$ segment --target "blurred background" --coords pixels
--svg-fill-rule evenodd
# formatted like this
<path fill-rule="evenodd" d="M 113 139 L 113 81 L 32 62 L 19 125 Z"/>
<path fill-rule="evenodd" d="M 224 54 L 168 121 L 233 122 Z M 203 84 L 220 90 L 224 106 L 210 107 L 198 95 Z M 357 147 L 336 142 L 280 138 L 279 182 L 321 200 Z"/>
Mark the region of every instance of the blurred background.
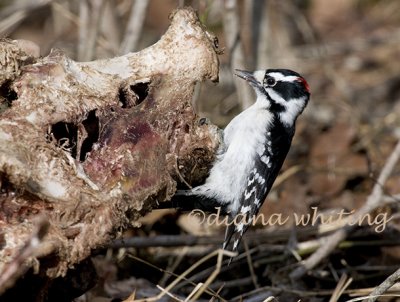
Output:
<path fill-rule="evenodd" d="M 239 112 L 252 104 L 255 97 L 245 82 L 234 78 L 231 71 L 236 68 L 248 70 L 272 68 L 287 68 L 297 71 L 307 79 L 311 88 L 312 96 L 308 107 L 298 121 L 297 132 L 290 152 L 275 186 L 261 212 L 266 216 L 277 212 L 292 218 L 291 213 L 306 214 L 315 206 L 322 213 L 337 212 L 341 209 L 348 211 L 360 208 L 365 202 L 380 171 L 400 136 L 400 0 L 306 0 L 302 1 L 256 0 L 194 0 L 190 1 L 162 0 L 70 0 L 0 0 L 0 37 L 30 40 L 39 45 L 42 56 L 46 56 L 53 47 L 61 49 L 74 59 L 80 61 L 108 58 L 140 50 L 156 42 L 168 27 L 170 13 L 176 8 L 187 6 L 195 8 L 206 27 L 219 38 L 219 47 L 225 50 L 219 57 L 221 63 L 219 84 L 203 83 L 197 85 L 193 104 L 199 115 L 207 117 L 222 128 Z M 400 245 L 393 239 L 391 247 L 381 243 L 368 249 L 337 251 L 304 280 L 300 287 L 304 289 L 333 289 L 343 273 L 352 275 L 354 288 L 374 287 L 400 265 Z M 156 289 L 154 284 L 167 284 L 171 275 L 159 271 L 133 258 L 114 258 L 110 256 L 118 252 L 114 249 L 95 259 L 102 279 L 105 283 L 130 277 L 131 282 L 123 289 L 128 292 L 134 288 Z M 145 237 L 161 235 L 218 235 L 224 233 L 222 229 L 199 224 L 192 217 L 172 211 L 155 211 L 143 219 L 141 228 L 128 231 L 125 236 Z M 274 273 L 274 266 L 281 267 L 297 261 L 288 257 L 277 263 L 259 260 L 255 267 L 255 273 L 250 274 L 245 260 L 237 265 L 243 269 L 228 276 L 222 274 L 218 284 L 234 280 L 242 280 L 224 288 L 220 293 L 232 299 L 263 285 L 286 284 L 282 276 Z M 210 246 L 200 247 L 194 246 L 183 249 L 156 247 L 137 249 L 130 247 L 124 251 L 169 271 L 181 272 L 195 260 L 210 251 Z M 384 187 L 387 200 L 379 211 L 393 216 L 386 232 L 399 232 L 398 205 L 400 190 L 400 166 L 397 164 L 391 177 Z M 385 233 L 367 232 L 361 241 L 387 240 Z M 290 298 L 306 301 L 325 301 L 323 297 L 306 298 L 298 292 L 291 294 Z M 290 229 L 294 222 L 291 218 L 285 226 L 268 226 L 268 232 Z M 259 249 L 259 259 L 265 259 L 272 251 Z M 290 240 L 288 235 L 281 238 L 280 244 L 285 244 Z M 185 287 L 181 285 L 180 294 L 185 295 Z M 102 289 L 110 296 L 117 293 Z M 249 240 L 250 247 L 257 242 Z M 90 301 L 87 295 L 82 301 Z M 254 281 L 254 276 L 263 280 Z"/>

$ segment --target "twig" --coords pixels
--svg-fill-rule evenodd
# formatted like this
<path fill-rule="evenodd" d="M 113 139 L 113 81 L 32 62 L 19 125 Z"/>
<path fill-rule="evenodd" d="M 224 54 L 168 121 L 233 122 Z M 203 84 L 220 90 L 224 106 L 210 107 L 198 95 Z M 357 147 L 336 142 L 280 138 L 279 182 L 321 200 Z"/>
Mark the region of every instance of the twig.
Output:
<path fill-rule="evenodd" d="M 253 264 L 251 255 L 249 252 L 249 248 L 246 240 L 243 240 L 243 244 L 245 249 L 245 253 L 248 265 L 252 280 L 253 283 L 255 288 L 259 288 L 258 281 L 257 283 L 257 278 L 255 274 Z"/>
<path fill-rule="evenodd" d="M 265 286 L 240 295 L 231 299 L 230 301 L 249 301 L 245 298 L 254 296 L 254 295 L 268 291 L 270 295 L 278 295 L 283 292 L 289 293 L 303 297 L 311 297 L 332 296 L 332 289 L 324 290 L 305 290 L 303 291 L 285 287 L 283 286 L 280 287 L 276 286 Z M 357 293 L 358 295 L 360 291 L 364 291 L 364 289 L 359 289 L 355 290 L 351 288 L 350 290 L 346 290 L 342 293 L 351 295 Z M 383 295 L 381 296 L 394 297 L 398 297 L 398 290 L 396 291 L 390 291 L 394 292 L 389 295 Z M 361 301 L 366 298 L 364 297 L 360 298 L 357 298 L 346 301 L 347 302 Z M 256 300 L 259 301 L 261 300 Z"/>
<path fill-rule="evenodd" d="M 198 282 L 203 279 L 210 275 L 214 270 L 214 267 L 209 267 L 201 271 L 190 277 L 189 281 L 192 282 Z M 225 272 L 234 268 L 239 267 L 239 262 L 245 258 L 245 254 L 241 254 L 236 257 L 234 262 L 229 266 L 227 266 L 227 264 L 229 260 L 226 260 L 226 261 L 220 272 Z M 178 290 L 184 286 L 186 284 L 182 283 L 178 285 L 177 285 L 175 289 Z M 217 284 L 217 288 L 219 285 L 221 284 Z"/>
<path fill-rule="evenodd" d="M 136 0 L 132 8 L 127 27 L 126 28 L 125 35 L 122 41 L 120 48 L 120 54 L 125 54 L 136 50 L 137 46 L 142 30 L 146 14 L 146 11 L 150 0 Z"/>
<path fill-rule="evenodd" d="M 188 247 L 184 247 L 183 249 L 180 249 L 179 254 L 175 258 L 172 264 L 170 264 L 163 276 L 158 283 L 162 286 L 166 285 L 165 284 L 168 280 L 170 276 L 170 273 L 168 272 L 174 272 L 176 268 L 177 268 L 184 258 L 185 257 L 188 250 Z"/>
<path fill-rule="evenodd" d="M 349 233 L 356 227 L 354 226 L 347 225 L 337 230 L 334 234 L 325 237 L 325 243 L 320 246 L 317 251 L 304 261 L 301 266 L 294 270 L 290 275 L 291 278 L 296 279 L 301 278 L 309 270 L 313 268 L 318 264 L 332 252 L 338 244 L 346 238 Z M 400 156 L 400 142 L 399 140 L 392 153 L 386 162 L 378 178 L 377 182 L 374 186 L 372 192 L 368 197 L 366 202 L 362 208 L 361 208 L 352 216 L 355 221 L 377 208 L 380 204 L 383 194 L 383 186 L 389 177 Z"/>
<path fill-rule="evenodd" d="M 349 286 L 353 279 L 347 277 L 347 274 L 343 274 L 339 280 L 339 281 L 336 286 L 336 287 L 333 292 L 329 301 L 330 302 L 336 302 L 338 301 L 340 297 L 346 289 Z"/>
<path fill-rule="evenodd" d="M 129 254 L 128 253 L 128 257 L 140 262 L 159 271 L 174 277 L 179 278 L 177 277 L 181 276 L 171 271 L 166 270 L 155 265 L 147 261 L 133 255 Z M 213 291 L 209 289 L 206 290 L 206 291 L 209 295 L 213 296 L 217 296 L 217 298 L 219 298 L 218 294 Z M 186 278 L 183 278 L 186 282 L 193 286 L 194 286 L 198 285 L 194 282 L 193 282 Z M 164 288 L 164 286 L 161 287 Z"/>
<path fill-rule="evenodd" d="M 400 268 L 391 275 L 383 282 L 378 286 L 369 294 L 367 302 L 372 302 L 376 301 L 378 297 L 379 297 L 383 294 L 396 283 L 400 281 Z"/>
<path fill-rule="evenodd" d="M 263 301 L 265 302 L 278 301 L 275 297 L 271 296 L 266 299 Z"/>
<path fill-rule="evenodd" d="M 206 245 L 220 245 L 223 239 L 222 235 L 206 236 L 182 235 L 156 235 L 158 236 L 146 237 L 133 237 L 114 240 L 107 248 L 114 249 L 132 247 L 136 248 L 159 247 L 191 246 Z M 272 243 L 284 240 L 286 240 L 290 235 L 291 230 L 284 229 L 280 230 L 266 230 L 261 232 L 249 231 L 246 235 L 246 240 L 250 245 L 268 242 L 268 247 L 272 246 Z M 315 227 L 304 227 L 299 235 L 299 241 L 310 236 L 320 235 L 330 233 L 333 229 L 329 229 L 327 224 L 324 228 L 323 226 Z"/>
<path fill-rule="evenodd" d="M 185 300 L 185 302 L 187 302 L 193 300 L 193 297 L 198 290 L 203 286 L 203 283 L 198 283 L 192 291 L 187 297 Z"/>
<path fill-rule="evenodd" d="M 167 290 L 158 285 L 157 284 L 157 288 L 160 289 L 163 295 L 166 294 L 175 300 L 179 302 L 184 302 L 184 301 L 176 296 L 169 292 L 169 290 Z M 140 301 L 142 300 L 138 300 L 136 301 Z M 145 301 L 147 301 L 146 299 Z"/>
<path fill-rule="evenodd" d="M 236 256 L 236 253 L 220 249 L 219 249 L 207 255 L 195 263 L 193 265 L 180 275 L 171 283 L 159 294 L 156 296 L 144 299 L 145 300 L 136 300 L 139 302 L 144 302 L 157 301 L 178 284 L 182 280 L 189 274 L 198 267 L 205 262 L 215 256 L 217 256 L 217 267 L 213 274 L 210 276 L 201 288 L 200 295 L 207 290 L 209 283 L 211 283 L 218 274 L 221 267 L 222 259 L 223 256 L 233 257 Z M 193 299 L 196 300 L 197 294 Z M 222 297 L 218 297 L 223 301 Z"/>
<path fill-rule="evenodd" d="M 350 302 L 365 301 L 365 299 L 368 297 L 364 296 L 362 297 L 354 298 L 350 300 L 345 301 L 347 302 Z M 385 295 L 381 295 L 378 297 L 385 297 L 389 298 L 400 297 L 400 295 L 398 294 L 389 294 Z M 389 301 L 389 300 L 390 299 L 386 300 Z"/>
<path fill-rule="evenodd" d="M 289 168 L 279 175 L 276 179 L 273 185 L 273 188 L 277 188 L 279 186 L 288 179 L 297 173 L 301 171 L 304 167 L 301 165 L 296 165 Z"/>
<path fill-rule="evenodd" d="M 231 252 L 220 249 L 216 251 L 217 253 L 217 263 L 214 271 L 209 277 L 206 281 L 199 289 L 194 296 L 192 300 L 193 301 L 197 300 L 201 295 L 208 287 L 217 276 L 220 272 L 222 264 L 222 260 L 224 255 L 229 255 L 227 256 L 232 257 L 236 256 L 236 253 Z"/>
<path fill-rule="evenodd" d="M 220 293 L 224 286 L 222 286 L 224 285 L 220 286 L 216 292 L 219 297 L 219 295 Z M 209 302 L 213 302 L 217 300 L 215 300 L 216 298 L 216 296 L 212 296 Z"/>
<path fill-rule="evenodd" d="M 175 159 L 175 170 L 181 182 L 182 182 L 186 185 L 188 189 L 192 189 L 192 187 L 185 179 L 180 172 L 178 166 L 178 156 L 176 156 Z M 193 169 L 195 168 L 194 166 Z"/>

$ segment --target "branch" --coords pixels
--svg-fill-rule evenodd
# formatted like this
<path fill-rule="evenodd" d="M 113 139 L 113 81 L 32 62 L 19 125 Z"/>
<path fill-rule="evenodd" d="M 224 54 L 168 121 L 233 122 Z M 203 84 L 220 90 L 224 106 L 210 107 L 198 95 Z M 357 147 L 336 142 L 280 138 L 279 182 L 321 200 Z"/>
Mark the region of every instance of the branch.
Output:
<path fill-rule="evenodd" d="M 2 3 L 2 8 L 0 14 L 0 36 L 5 37 L 9 35 L 13 30 L 29 16 L 31 15 L 33 11 L 41 9 L 49 5 L 53 1 L 49 0 L 43 0 L 39 1 L 28 1 L 30 2 L 22 1 L 11 1 L 9 6 L 4 7 L 4 3 Z"/>
<path fill-rule="evenodd" d="M 380 205 L 383 195 L 383 187 L 393 170 L 400 156 L 400 140 L 398 142 L 384 166 L 372 191 L 363 207 L 352 215 L 351 219 L 357 220 L 376 209 Z M 290 275 L 291 278 L 296 279 L 301 278 L 309 270 L 313 268 L 317 265 L 333 251 L 340 242 L 344 240 L 355 227 L 354 225 L 352 226 L 348 225 L 338 230 L 333 234 L 325 237 L 324 242 L 318 250 L 307 259 L 302 262 L 300 267 L 294 270 Z"/>
<path fill-rule="evenodd" d="M 383 282 L 378 286 L 369 294 L 367 302 L 373 302 L 375 301 L 388 290 L 397 282 L 399 282 L 400 278 L 400 268 L 391 275 Z"/>
<path fill-rule="evenodd" d="M 138 43 L 142 30 L 146 14 L 146 11 L 150 0 L 136 0 L 132 8 L 131 7 L 131 12 L 123 41 L 122 41 L 120 49 L 120 54 L 125 54 L 131 51 L 136 51 Z"/>
<path fill-rule="evenodd" d="M 101 17 L 103 13 L 106 1 L 104 0 L 84 0 L 80 2 L 79 13 L 80 13 L 79 36 L 78 59 L 81 61 L 88 61 L 93 59 L 95 51 L 97 39 L 100 27 L 100 23 Z"/>
<path fill-rule="evenodd" d="M 184 246 L 207 245 L 212 244 L 217 245 L 221 244 L 222 236 L 205 236 L 183 235 L 158 235 L 160 236 L 146 237 L 134 237 L 123 239 L 119 239 L 114 241 L 109 247 L 115 249 L 123 247 L 148 248 L 146 247 L 165 247 Z"/>
<path fill-rule="evenodd" d="M 242 42 L 240 36 L 240 27 L 237 4 L 237 0 L 226 0 L 225 3 L 225 10 L 223 20 L 225 37 L 226 37 L 227 44 L 230 57 L 230 63 L 232 71 L 235 69 L 246 69 Z M 254 100 L 253 94 L 249 85 L 244 81 L 236 77 L 233 80 L 237 92 L 240 105 L 244 109 L 252 105 Z"/>

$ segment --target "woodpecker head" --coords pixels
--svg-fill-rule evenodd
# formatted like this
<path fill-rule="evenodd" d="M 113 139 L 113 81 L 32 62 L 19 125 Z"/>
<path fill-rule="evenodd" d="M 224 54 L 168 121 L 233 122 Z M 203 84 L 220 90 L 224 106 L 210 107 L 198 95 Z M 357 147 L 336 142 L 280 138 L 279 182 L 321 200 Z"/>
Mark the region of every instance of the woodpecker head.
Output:
<path fill-rule="evenodd" d="M 261 102 L 262 105 L 265 106 L 279 118 L 281 122 L 288 126 L 293 126 L 297 118 L 302 112 L 306 106 L 310 96 L 310 90 L 308 84 L 305 79 L 296 72 L 286 69 L 270 69 L 266 70 L 259 70 L 252 73 L 247 71 L 240 70 L 236 70 L 236 75 L 241 78 L 245 79 L 254 89 L 257 95 L 257 102 Z"/>

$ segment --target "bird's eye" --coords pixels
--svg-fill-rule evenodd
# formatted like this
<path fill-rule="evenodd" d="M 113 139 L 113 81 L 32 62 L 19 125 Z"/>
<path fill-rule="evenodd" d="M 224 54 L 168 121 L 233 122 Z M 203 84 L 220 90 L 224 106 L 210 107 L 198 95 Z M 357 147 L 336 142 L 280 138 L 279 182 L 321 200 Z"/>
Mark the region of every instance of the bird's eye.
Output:
<path fill-rule="evenodd" d="M 265 79 L 265 83 L 269 86 L 271 87 L 275 85 L 276 84 L 276 80 L 272 77 L 268 77 Z"/>

